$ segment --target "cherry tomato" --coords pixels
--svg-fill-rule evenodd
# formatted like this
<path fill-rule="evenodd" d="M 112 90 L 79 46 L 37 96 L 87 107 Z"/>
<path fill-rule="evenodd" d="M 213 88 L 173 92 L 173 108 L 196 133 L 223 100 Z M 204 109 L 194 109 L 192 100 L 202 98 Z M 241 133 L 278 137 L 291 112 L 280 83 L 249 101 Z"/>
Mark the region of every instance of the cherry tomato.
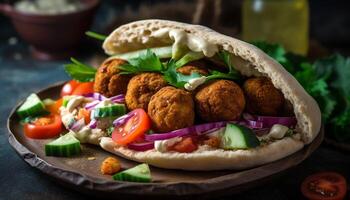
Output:
<path fill-rule="evenodd" d="M 183 138 L 183 140 L 170 147 L 169 146 L 169 150 L 178 151 L 176 152 L 185 153 L 189 153 L 194 151 L 198 149 L 198 145 L 194 142 L 193 138 L 189 137 L 185 138 Z"/>
<path fill-rule="evenodd" d="M 57 136 L 61 133 L 62 129 L 62 122 L 60 116 L 61 115 L 53 114 L 55 115 L 50 115 L 36 119 L 36 120 L 30 123 L 26 123 L 24 126 L 24 132 L 27 137 L 35 139 L 44 139 L 51 138 Z"/>
<path fill-rule="evenodd" d="M 303 182 L 301 186 L 301 190 L 304 196 L 309 199 L 312 200 L 341 200 L 345 198 L 347 187 L 345 178 L 341 175 L 337 173 L 333 172 L 320 172 L 322 173 L 317 173 L 310 176 L 306 178 Z"/>
<path fill-rule="evenodd" d="M 126 122 L 126 123 L 120 126 L 114 128 L 114 130 L 112 134 L 112 137 L 113 141 L 120 145 L 126 145 L 130 143 L 135 141 L 141 137 L 149 130 L 151 126 L 151 122 L 149 117 L 146 112 L 142 109 L 136 109 L 131 112 L 135 114 Z"/>
<path fill-rule="evenodd" d="M 93 88 L 94 82 L 85 82 L 83 83 L 79 83 L 79 84 L 74 90 L 72 93 L 72 95 L 82 95 L 92 93 L 94 92 Z"/>
<path fill-rule="evenodd" d="M 72 80 L 68 82 L 62 87 L 61 93 L 61 97 L 68 95 L 71 95 L 76 88 L 80 83 L 74 80 Z"/>
<path fill-rule="evenodd" d="M 59 110 L 60 107 L 62 106 L 63 98 L 58 99 L 57 102 L 56 100 L 54 104 L 46 106 L 46 109 L 52 114 L 59 114 L 60 111 Z"/>
<path fill-rule="evenodd" d="M 83 108 L 79 109 L 77 118 L 80 119 L 84 118 L 84 120 L 85 124 L 89 124 L 91 120 L 90 116 L 91 112 L 90 111 L 85 109 L 86 108 Z"/>

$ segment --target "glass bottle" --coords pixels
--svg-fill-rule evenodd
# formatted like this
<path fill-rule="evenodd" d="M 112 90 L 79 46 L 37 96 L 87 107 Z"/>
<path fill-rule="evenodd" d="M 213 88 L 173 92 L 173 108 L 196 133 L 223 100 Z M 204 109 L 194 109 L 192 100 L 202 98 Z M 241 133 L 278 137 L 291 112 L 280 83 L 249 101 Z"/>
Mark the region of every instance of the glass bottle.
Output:
<path fill-rule="evenodd" d="M 306 55 L 308 50 L 309 28 L 309 9 L 307 0 L 244 0 L 242 11 L 243 39 L 248 42 L 261 40 L 269 42 L 282 44 L 287 50 L 297 54 Z"/>

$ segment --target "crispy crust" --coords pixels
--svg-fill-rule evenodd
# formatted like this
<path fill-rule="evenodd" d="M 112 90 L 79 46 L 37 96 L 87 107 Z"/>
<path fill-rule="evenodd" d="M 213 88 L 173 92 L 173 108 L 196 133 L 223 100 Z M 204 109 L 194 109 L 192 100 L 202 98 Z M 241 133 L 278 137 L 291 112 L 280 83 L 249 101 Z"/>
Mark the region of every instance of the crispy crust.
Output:
<path fill-rule="evenodd" d="M 152 165 L 165 168 L 192 170 L 241 169 L 252 167 L 273 161 L 282 158 L 295 152 L 302 148 L 304 144 L 310 144 L 320 131 L 321 123 L 321 115 L 320 110 L 316 102 L 302 87 L 293 76 L 286 71 L 281 65 L 259 49 L 252 45 L 234 38 L 223 35 L 203 26 L 195 25 L 163 20 L 144 20 L 130 23 L 117 28 L 104 42 L 103 47 L 107 54 L 117 54 L 142 49 L 170 45 L 174 43 L 174 32 L 182 32 L 186 36 L 180 39 L 181 45 L 187 45 L 192 51 L 201 51 L 208 57 L 213 56 L 215 52 L 209 49 L 215 49 L 224 50 L 231 53 L 231 59 L 233 66 L 245 76 L 264 76 L 269 77 L 276 88 L 280 89 L 286 99 L 291 102 L 297 121 L 296 131 L 301 134 L 302 140 L 293 139 L 288 137 L 265 146 L 254 149 L 230 151 L 218 150 L 212 150 L 189 153 L 161 153 L 153 150 L 144 152 L 137 152 L 121 147 L 116 147 L 110 142 L 103 138 L 100 143 L 101 147 L 108 151 L 139 162 L 146 162 Z"/>

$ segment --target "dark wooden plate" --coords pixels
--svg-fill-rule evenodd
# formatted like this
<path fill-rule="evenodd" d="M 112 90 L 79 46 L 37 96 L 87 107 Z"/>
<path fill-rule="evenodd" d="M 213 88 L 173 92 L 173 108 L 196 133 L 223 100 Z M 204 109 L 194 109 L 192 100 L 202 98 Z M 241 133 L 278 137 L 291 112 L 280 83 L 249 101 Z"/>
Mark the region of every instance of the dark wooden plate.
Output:
<path fill-rule="evenodd" d="M 178 170 L 169 170 L 153 167 L 151 169 L 153 179 L 153 183 L 137 183 L 113 181 L 110 176 L 102 175 L 99 171 L 99 167 L 103 159 L 112 155 L 97 146 L 87 145 L 82 145 L 82 154 L 78 156 L 70 158 L 49 157 L 45 156 L 44 149 L 44 144 L 50 140 L 35 140 L 24 137 L 22 127 L 15 112 L 20 103 L 13 110 L 8 119 L 9 142 L 21 157 L 30 165 L 38 169 L 50 177 L 66 186 L 79 191 L 101 197 L 122 196 L 134 197 L 141 196 L 156 196 L 165 195 L 173 197 L 196 196 L 206 196 L 206 197 L 239 192 L 258 185 L 280 173 L 298 164 L 308 157 L 321 143 L 324 135 L 323 130 L 312 143 L 294 154 L 274 162 L 261 166 L 241 171 L 229 171 L 193 172 Z M 63 83 L 59 83 L 37 92 L 41 98 L 57 98 Z M 119 157 L 123 168 L 130 168 L 138 163 L 130 161 Z M 89 160 L 90 157 L 94 157 L 94 160 Z"/>

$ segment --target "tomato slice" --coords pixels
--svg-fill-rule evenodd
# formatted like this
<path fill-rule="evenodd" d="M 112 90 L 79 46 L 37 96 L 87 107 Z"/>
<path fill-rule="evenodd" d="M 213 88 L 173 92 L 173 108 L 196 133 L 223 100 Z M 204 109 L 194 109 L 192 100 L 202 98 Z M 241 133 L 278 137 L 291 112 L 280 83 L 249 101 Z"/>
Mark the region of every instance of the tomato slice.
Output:
<path fill-rule="evenodd" d="M 93 88 L 94 82 L 85 82 L 83 83 L 79 83 L 79 84 L 74 90 L 72 93 L 72 95 L 82 95 L 92 93 L 94 92 Z"/>
<path fill-rule="evenodd" d="M 198 145 L 194 142 L 193 138 L 189 137 L 185 137 L 187 138 L 183 138 L 182 141 L 181 141 L 177 143 L 172 146 L 169 147 L 169 151 L 170 150 L 182 153 L 190 153 L 198 149 Z"/>
<path fill-rule="evenodd" d="M 52 114 L 59 114 L 60 110 L 59 112 L 59 109 L 62 105 L 63 101 L 63 98 L 58 99 L 57 102 L 56 100 L 54 104 L 47 106 L 46 107 L 47 110 Z"/>
<path fill-rule="evenodd" d="M 120 126 L 114 128 L 114 130 L 112 134 L 112 140 L 118 144 L 123 146 L 135 141 L 144 135 L 151 127 L 151 122 L 148 115 L 147 114 L 143 109 L 136 109 L 131 112 L 135 114 L 127 121 L 127 122 Z"/>
<path fill-rule="evenodd" d="M 74 80 L 72 80 L 68 82 L 62 87 L 61 93 L 61 97 L 68 95 L 71 95 L 73 92 L 77 87 L 80 83 Z"/>
<path fill-rule="evenodd" d="M 53 114 L 55 115 L 50 115 L 43 117 L 39 118 L 34 121 L 33 122 L 24 124 L 24 132 L 27 137 L 35 139 L 45 139 L 54 137 L 59 135 L 62 131 L 62 122 L 60 116 L 61 115 Z"/>
<path fill-rule="evenodd" d="M 301 186 L 301 190 L 304 196 L 309 199 L 312 200 L 340 200 L 344 199 L 345 195 L 346 195 L 347 185 L 345 178 L 341 175 L 335 172 L 321 172 L 312 175 L 306 178 L 303 182 Z"/>

